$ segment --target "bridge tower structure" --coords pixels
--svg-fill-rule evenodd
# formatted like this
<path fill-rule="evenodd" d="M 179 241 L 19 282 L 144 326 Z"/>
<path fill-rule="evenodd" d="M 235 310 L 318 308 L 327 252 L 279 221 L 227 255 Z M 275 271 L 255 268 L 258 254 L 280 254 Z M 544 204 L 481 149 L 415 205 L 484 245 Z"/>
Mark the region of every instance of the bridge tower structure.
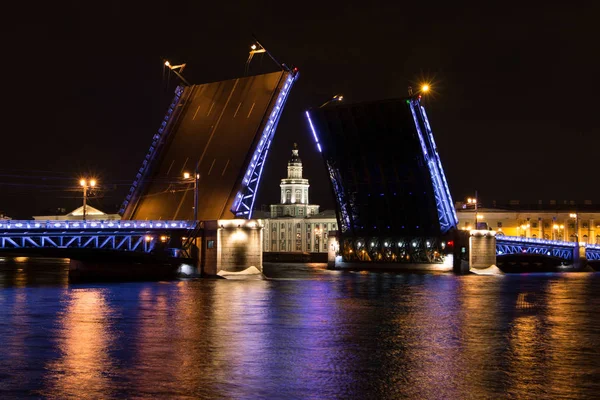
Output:
<path fill-rule="evenodd" d="M 458 223 L 451 196 L 426 112 L 418 95 L 413 97 L 349 104 L 339 101 L 331 101 L 320 107 L 306 111 L 307 124 L 326 165 L 337 208 L 339 254 L 344 262 L 414 263 L 444 263 L 444 255 L 449 252 L 448 243 Z"/>

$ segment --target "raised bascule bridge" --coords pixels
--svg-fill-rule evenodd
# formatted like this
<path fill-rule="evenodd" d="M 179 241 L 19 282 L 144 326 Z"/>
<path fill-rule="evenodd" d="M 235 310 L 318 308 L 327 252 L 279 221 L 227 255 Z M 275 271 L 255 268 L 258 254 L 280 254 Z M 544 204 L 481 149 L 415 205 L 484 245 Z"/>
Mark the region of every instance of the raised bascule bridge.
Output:
<path fill-rule="evenodd" d="M 280 64 L 280 71 L 203 84 L 189 84 L 179 75 L 185 83 L 175 89 L 174 97 L 141 165 L 120 210 L 123 220 L 117 222 L 103 221 L 9 221 L 0 226 L 0 253 L 27 256 L 55 256 L 71 258 L 75 269 L 94 269 L 94 276 L 102 274 L 97 259 L 114 266 L 117 272 L 139 263 L 148 270 L 165 267 L 172 271 L 182 263 L 192 263 L 205 275 L 216 275 L 219 271 L 230 269 L 232 273 L 251 266 L 262 271 L 262 220 L 252 220 L 252 212 L 266 158 L 291 89 L 299 74 L 297 69 Z M 267 52 L 254 46 L 252 52 Z"/>
<path fill-rule="evenodd" d="M 333 247 L 339 246 L 340 263 L 373 263 L 388 264 L 443 263 L 449 241 L 452 245 L 452 234 L 458 223 L 451 196 L 425 110 L 420 101 L 420 95 L 405 98 L 350 104 L 334 100 L 318 108 L 309 109 L 306 113 L 308 125 L 327 168 L 336 203 L 339 231 L 337 243 L 331 243 Z"/>
<path fill-rule="evenodd" d="M 494 231 L 484 230 L 466 232 L 457 230 L 458 221 L 453 202 L 426 111 L 421 102 L 421 94 L 402 98 L 347 104 L 338 96 L 321 106 L 305 111 L 307 124 L 328 171 L 336 206 L 339 231 L 329 234 L 329 268 L 370 268 L 411 267 L 422 268 L 428 264 L 432 270 L 451 270 L 462 273 L 472 268 L 486 268 L 492 265 L 499 265 L 512 272 L 529 269 L 560 268 L 566 264 L 578 268 L 589 261 L 594 265 L 600 258 L 600 246 L 590 245 L 582 246 L 578 243 L 503 236 L 496 238 Z"/>

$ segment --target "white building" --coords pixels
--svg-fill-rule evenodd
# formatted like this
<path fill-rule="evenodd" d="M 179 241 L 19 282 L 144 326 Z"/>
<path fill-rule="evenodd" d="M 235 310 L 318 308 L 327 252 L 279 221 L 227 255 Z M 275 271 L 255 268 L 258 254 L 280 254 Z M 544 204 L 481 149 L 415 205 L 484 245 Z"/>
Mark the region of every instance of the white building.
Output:
<path fill-rule="evenodd" d="M 34 216 L 33 217 L 34 220 L 40 220 L 44 221 L 49 220 L 83 220 L 83 206 L 82 206 L 65 215 L 56 215 Z M 86 205 L 86 220 L 120 220 L 121 216 L 118 214 L 107 214 L 93 207 Z"/>
<path fill-rule="evenodd" d="M 298 153 L 297 144 L 293 144 L 292 157 L 288 163 L 288 177 L 281 180 L 281 203 L 270 206 L 271 213 L 270 218 L 265 219 L 263 239 L 263 252 L 305 252 L 314 253 L 319 252 L 323 253 L 327 252 L 327 236 L 329 231 L 338 229 L 334 210 L 319 213 L 319 205 L 309 204 L 309 180 L 302 177 L 302 163 Z"/>
<path fill-rule="evenodd" d="M 303 217 L 316 215 L 319 211 L 319 205 L 313 205 L 309 204 L 309 184 L 308 179 L 304 179 L 302 175 L 302 163 L 298 153 L 297 144 L 293 144 L 292 157 L 288 163 L 288 173 L 287 178 L 282 179 L 280 184 L 281 192 L 281 204 L 274 204 L 270 206 L 271 214 L 271 218 L 286 216 L 296 216 Z"/>

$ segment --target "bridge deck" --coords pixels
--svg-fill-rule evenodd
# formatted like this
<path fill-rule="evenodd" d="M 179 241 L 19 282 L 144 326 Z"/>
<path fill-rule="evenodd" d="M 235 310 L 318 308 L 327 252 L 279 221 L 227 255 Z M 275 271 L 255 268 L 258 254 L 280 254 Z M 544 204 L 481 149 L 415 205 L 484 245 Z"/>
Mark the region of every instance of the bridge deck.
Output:
<path fill-rule="evenodd" d="M 130 203 L 124 215 L 125 219 L 193 219 L 193 201 L 194 195 L 193 182 L 181 179 L 185 171 L 193 175 L 197 163 L 199 176 L 198 220 L 209 220 L 234 217 L 230 210 L 259 139 L 261 128 L 267 123 L 270 111 L 289 73 L 282 71 L 273 73 L 187 87 L 178 106 L 180 111 L 165 139 L 164 146 L 155 160 L 153 168 L 139 187 L 136 196 L 138 200 Z"/>

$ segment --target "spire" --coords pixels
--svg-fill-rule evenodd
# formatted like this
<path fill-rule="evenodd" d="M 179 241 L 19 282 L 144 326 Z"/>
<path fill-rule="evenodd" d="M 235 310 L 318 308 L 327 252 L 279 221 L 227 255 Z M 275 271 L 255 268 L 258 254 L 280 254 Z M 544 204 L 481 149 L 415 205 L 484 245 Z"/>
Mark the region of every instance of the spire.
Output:
<path fill-rule="evenodd" d="M 301 160 L 299 157 L 299 153 L 297 143 L 294 143 L 294 145 L 292 151 L 292 157 L 288 163 L 289 164 L 301 164 Z"/>

